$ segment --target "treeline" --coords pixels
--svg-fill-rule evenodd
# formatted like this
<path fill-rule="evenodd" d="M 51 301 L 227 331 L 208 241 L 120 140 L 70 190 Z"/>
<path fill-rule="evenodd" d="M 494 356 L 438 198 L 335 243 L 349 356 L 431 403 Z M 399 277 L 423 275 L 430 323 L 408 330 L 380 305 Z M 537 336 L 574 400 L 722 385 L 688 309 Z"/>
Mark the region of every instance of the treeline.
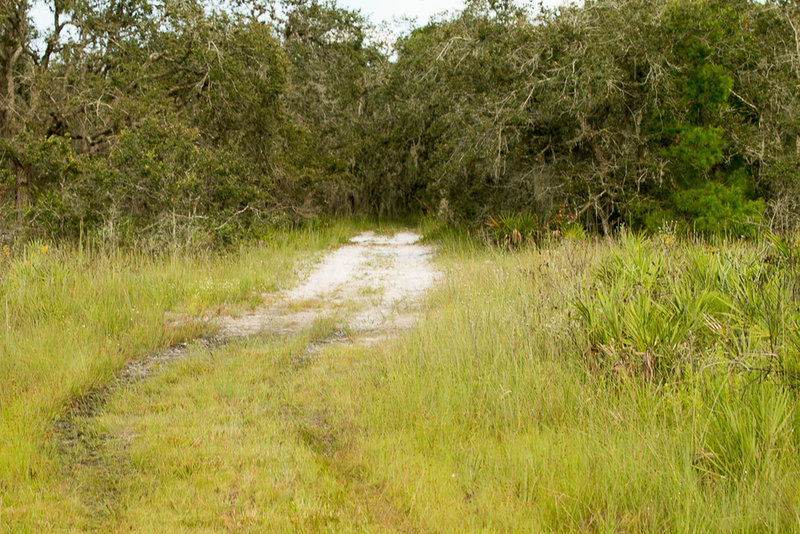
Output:
<path fill-rule="evenodd" d="M 800 208 L 800 4 L 793 1 L 701 0 L 598 0 L 552 12 L 509 1 L 473 0 L 461 12 L 412 30 L 388 48 L 362 16 L 325 2 L 235 0 L 227 4 L 185 0 L 153 4 L 136 0 L 101 1 L 49 1 L 54 19 L 43 36 L 32 23 L 30 2 L 2 2 L 0 56 L 0 149 L 4 163 L 0 195 L 4 239 L 33 234 L 74 237 L 86 233 L 117 241 L 139 237 L 192 243 L 232 239 L 274 224 L 305 220 L 318 215 L 359 214 L 389 216 L 432 214 L 454 223 L 482 223 L 501 214 L 523 214 L 541 229 L 570 219 L 605 234 L 621 224 L 652 230 L 669 221 L 693 232 L 749 235 L 762 223 L 783 229 L 795 226 Z"/>
<path fill-rule="evenodd" d="M 322 210 L 341 211 L 343 184 L 349 183 L 359 132 L 349 124 L 365 94 L 364 84 L 384 59 L 366 39 L 367 24 L 357 15 L 331 6 L 291 1 L 280 4 L 235 1 L 224 5 L 196 0 L 182 0 L 157 3 L 135 0 L 47 2 L 54 18 L 43 35 L 31 18 L 31 3 L 23 1 L 0 3 L 2 28 L 0 98 L 2 125 L 0 145 L 5 166 L 2 182 L 3 226 L 6 240 L 19 232 L 63 236 L 95 235 L 114 242 L 139 238 L 184 242 L 225 241 L 279 222 L 308 218 Z"/>

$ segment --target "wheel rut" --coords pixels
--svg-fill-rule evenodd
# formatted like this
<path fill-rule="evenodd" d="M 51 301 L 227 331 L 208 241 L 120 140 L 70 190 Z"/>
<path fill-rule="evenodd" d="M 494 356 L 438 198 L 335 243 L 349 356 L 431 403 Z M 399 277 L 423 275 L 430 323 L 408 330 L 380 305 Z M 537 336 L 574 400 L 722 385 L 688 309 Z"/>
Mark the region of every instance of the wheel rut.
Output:
<path fill-rule="evenodd" d="M 433 248 L 419 243 L 420 236 L 405 230 L 389 237 L 366 231 L 351 239 L 349 243 L 328 253 L 307 274 L 297 286 L 272 298 L 270 303 L 255 311 L 241 315 L 207 318 L 214 331 L 214 335 L 150 354 L 125 366 L 111 382 L 94 388 L 85 395 L 74 400 L 54 424 L 54 433 L 65 476 L 93 481 L 84 493 L 87 510 L 101 522 L 113 522 L 116 480 L 125 475 L 127 468 L 119 450 L 109 453 L 105 444 L 120 437 L 106 435 L 93 424 L 111 396 L 155 375 L 166 366 L 198 352 L 212 350 L 246 338 L 287 339 L 323 321 L 336 324 L 331 333 L 309 343 L 283 372 L 288 375 L 300 373 L 312 364 L 318 353 L 333 345 L 367 345 L 379 343 L 413 326 L 423 296 L 437 281 L 439 274 L 432 264 Z M 385 502 L 382 491 L 366 482 L 357 465 L 346 457 L 350 429 L 336 428 L 329 420 L 326 407 L 308 406 L 294 415 L 297 429 L 303 440 L 360 499 L 376 509 L 400 531 L 408 531 L 402 515 Z"/>

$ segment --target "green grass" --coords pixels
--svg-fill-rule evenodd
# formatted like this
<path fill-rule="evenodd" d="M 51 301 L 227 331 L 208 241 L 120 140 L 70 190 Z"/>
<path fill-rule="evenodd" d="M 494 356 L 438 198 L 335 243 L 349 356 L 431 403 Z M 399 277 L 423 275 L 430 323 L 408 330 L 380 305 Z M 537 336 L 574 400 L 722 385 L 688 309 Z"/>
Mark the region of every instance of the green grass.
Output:
<path fill-rule="evenodd" d="M 315 418 L 313 397 L 298 395 L 304 386 L 284 375 L 314 336 L 302 336 L 287 342 L 240 343 L 212 353 L 200 352 L 175 365 L 154 380 L 125 392 L 108 407 L 108 414 L 94 423 L 104 434 L 115 436 L 112 442 L 103 444 L 105 465 L 84 466 L 79 472 L 90 492 L 82 497 L 87 524 L 79 522 L 71 527 L 117 530 L 139 529 L 168 531 L 187 530 L 231 530 L 261 527 L 281 531 L 348 518 L 346 489 L 306 443 L 317 440 L 320 448 L 325 446 L 324 428 Z M 298 430 L 297 418 L 303 419 L 305 434 Z M 114 488 L 105 494 L 96 492 L 98 487 Z"/>
<path fill-rule="evenodd" d="M 34 242 L 18 249 L 0 251 L 0 429 L 0 527 L 20 528 L 60 523 L 72 514 L 68 497 L 70 492 L 61 478 L 53 435 L 53 420 L 65 410 L 67 403 L 110 379 L 125 362 L 146 353 L 210 331 L 202 316 L 258 306 L 263 300 L 263 295 L 290 284 L 301 263 L 354 233 L 355 225 L 345 223 L 311 231 L 277 232 L 259 244 L 244 246 L 232 253 L 178 252 L 156 257 L 135 251 L 88 252 L 68 246 L 54 247 Z"/>
<path fill-rule="evenodd" d="M 800 409 L 790 374 L 796 347 L 798 303 L 793 293 L 797 277 L 791 242 L 693 243 L 665 235 L 648 238 L 625 235 L 610 241 L 589 242 L 578 233 L 540 249 L 523 246 L 518 252 L 486 247 L 458 232 L 440 230 L 431 240 L 439 245 L 438 264 L 445 274 L 414 330 L 374 346 L 320 342 L 340 337 L 341 317 L 324 319 L 291 339 L 252 339 L 220 348 L 194 347 L 192 357 L 169 365 L 152 379 L 114 393 L 98 415 L 82 420 L 90 454 L 74 457 L 66 473 L 45 476 L 58 490 L 25 478 L 33 504 L 5 502 L 0 524 L 13 529 L 58 527 L 67 530 L 426 532 L 794 532 L 800 528 Z M 764 362 L 765 352 L 781 355 Z M 235 255 L 223 261 L 239 265 Z"/>
<path fill-rule="evenodd" d="M 385 484 L 397 507 L 408 511 L 422 531 L 550 531 L 628 532 L 667 531 L 790 532 L 800 528 L 800 500 L 797 393 L 779 377 L 768 381 L 764 372 L 745 372 L 737 365 L 704 366 L 744 357 L 728 349 L 729 339 L 698 330 L 691 314 L 671 323 L 653 311 L 684 289 L 697 298 L 708 290 L 697 279 L 707 277 L 722 299 L 733 297 L 765 255 L 763 245 L 734 242 L 714 251 L 707 246 L 625 236 L 620 241 L 592 245 L 573 240 L 543 250 L 528 249 L 518 254 L 485 251 L 448 240 L 442 262 L 447 271 L 446 283 L 431 299 L 431 310 L 415 332 L 378 355 L 373 363 L 380 385 L 364 398 L 359 419 L 364 464 L 376 483 Z M 614 362 L 673 343 L 669 371 L 654 376 L 632 368 L 621 370 Z M 753 315 L 768 316 L 765 307 L 738 311 L 713 303 L 706 310 L 729 326 Z M 602 321 L 591 322 L 576 307 L 604 315 Z M 797 301 L 782 319 L 789 322 L 797 317 Z M 776 342 L 789 351 L 792 331 Z M 694 350 L 697 368 L 693 373 L 687 352 Z M 624 286 L 624 290 L 607 289 L 609 283 Z M 698 268 L 700 261 L 711 273 Z"/>
<path fill-rule="evenodd" d="M 308 352 L 324 341 L 341 336 L 335 317 L 314 322 L 307 330 L 289 339 L 249 339 L 211 350 L 195 347 L 189 357 L 174 363 L 153 378 L 116 393 L 99 416 L 79 419 L 84 435 L 91 436 L 91 462 L 76 458 L 70 471 L 72 512 L 59 527 L 69 531 L 272 531 L 276 532 L 329 530 L 386 532 L 402 521 L 382 502 L 380 492 L 348 467 L 356 464 L 351 447 L 352 439 L 343 410 L 358 403 L 358 389 L 341 390 L 341 379 L 357 368 L 363 352 L 334 347 L 314 356 Z"/>

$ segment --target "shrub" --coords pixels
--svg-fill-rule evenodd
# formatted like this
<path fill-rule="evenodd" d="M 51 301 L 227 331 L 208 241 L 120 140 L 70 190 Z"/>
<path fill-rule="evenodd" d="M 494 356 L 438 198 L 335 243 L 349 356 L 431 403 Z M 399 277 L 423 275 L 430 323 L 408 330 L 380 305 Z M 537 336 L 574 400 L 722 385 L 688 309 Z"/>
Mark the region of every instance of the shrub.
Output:
<path fill-rule="evenodd" d="M 489 230 L 491 241 L 495 244 L 508 249 L 521 247 L 523 243 L 531 242 L 536 243 L 541 239 L 541 226 L 538 216 L 533 213 L 523 213 L 519 214 L 508 214 L 502 215 L 497 218 L 491 217 L 486 225 Z"/>
<path fill-rule="evenodd" d="M 758 224 L 761 220 L 764 207 L 763 200 L 749 200 L 743 188 L 737 185 L 728 186 L 714 182 L 707 182 L 700 186 L 687 189 L 680 192 L 676 195 L 677 212 L 685 219 L 687 225 L 693 230 L 707 236 L 714 235 L 721 235 L 755 237 L 758 232 Z"/>
<path fill-rule="evenodd" d="M 669 242 L 623 234 L 618 245 L 596 272 L 597 281 L 576 300 L 575 307 L 589 341 L 588 354 L 593 355 L 605 370 L 619 364 L 643 376 L 664 380 L 682 373 L 686 367 L 710 366 L 771 379 L 790 387 L 800 386 L 800 339 L 796 332 L 800 321 L 800 305 L 796 298 L 800 280 L 793 258 L 799 245 L 776 237 L 771 251 L 744 245 L 738 241 L 711 246 L 695 242 Z"/>

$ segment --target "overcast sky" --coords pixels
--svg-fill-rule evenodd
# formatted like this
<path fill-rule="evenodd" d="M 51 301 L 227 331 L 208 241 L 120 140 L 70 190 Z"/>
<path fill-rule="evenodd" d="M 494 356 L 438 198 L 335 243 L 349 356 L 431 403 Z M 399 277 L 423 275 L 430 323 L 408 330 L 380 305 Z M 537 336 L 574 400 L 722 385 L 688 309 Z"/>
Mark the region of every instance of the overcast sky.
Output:
<path fill-rule="evenodd" d="M 384 22 L 391 23 L 396 19 L 407 17 L 416 19 L 417 24 L 425 24 L 433 15 L 462 9 L 464 5 L 464 0 L 337 0 L 340 6 L 352 9 L 358 9 L 371 20 L 376 26 Z M 35 1 L 32 12 L 33 17 L 39 27 L 44 27 L 52 22 L 50 11 L 42 1 Z M 565 4 L 568 0 L 542 0 L 543 5 L 552 7 Z M 537 5 L 539 0 L 534 0 L 530 2 Z M 394 30 L 403 30 L 408 28 L 399 27 Z"/>
<path fill-rule="evenodd" d="M 425 24 L 431 16 L 446 11 L 460 10 L 464 5 L 464 0 L 391 0 L 387 1 L 365 0 L 339 0 L 339 5 L 352 9 L 360 9 L 362 13 L 370 18 L 374 24 L 378 24 L 384 21 L 391 22 L 395 17 L 399 18 L 404 16 L 418 19 L 416 23 Z M 552 7 L 565 4 L 566 0 L 544 0 L 542 4 Z"/>

